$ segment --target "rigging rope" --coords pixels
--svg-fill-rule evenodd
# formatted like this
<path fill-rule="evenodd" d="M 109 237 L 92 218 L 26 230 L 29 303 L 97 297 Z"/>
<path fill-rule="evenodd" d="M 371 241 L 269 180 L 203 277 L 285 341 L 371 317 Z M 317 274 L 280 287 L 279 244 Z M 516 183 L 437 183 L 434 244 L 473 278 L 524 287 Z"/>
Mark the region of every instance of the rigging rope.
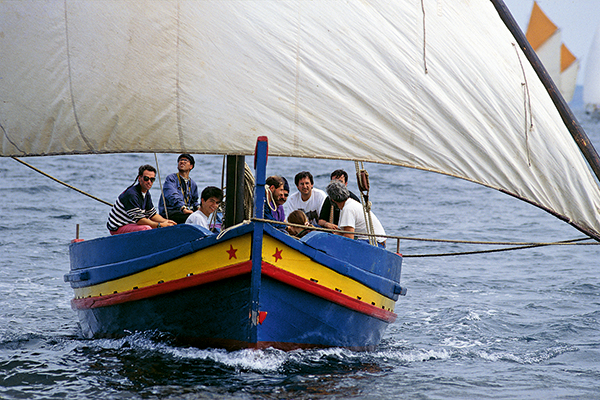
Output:
<path fill-rule="evenodd" d="M 403 240 L 421 241 L 447 243 L 473 244 L 486 245 L 500 245 L 513 246 L 499 249 L 494 249 L 464 252 L 443 253 L 431 254 L 421 254 L 411 255 L 401 254 L 405 258 L 428 257 L 454 256 L 461 255 L 468 255 L 516 250 L 529 248 L 559 245 L 600 245 L 600 242 L 593 242 L 579 243 L 586 240 L 592 240 L 592 238 L 579 238 L 562 241 L 550 242 L 516 242 L 494 241 L 475 241 L 444 239 L 433 239 L 401 236 L 376 234 L 356 232 L 356 233 L 364 236 L 383 237 L 392 239 Z M 266 219 L 252 218 L 251 221 L 268 222 L 266 223 L 298 227 L 304 227 L 306 226 L 284 222 L 280 222 Z M 310 227 L 311 230 L 333 233 L 344 233 L 346 231 L 315 227 Z"/>
<path fill-rule="evenodd" d="M 160 187 L 160 190 L 163 201 L 165 212 L 166 219 L 169 219 L 168 214 L 168 210 L 166 206 L 166 201 L 163 189 L 162 180 L 160 174 L 160 170 L 156 152 L 154 154 L 157 172 L 157 175 Z"/>
<path fill-rule="evenodd" d="M 106 201 L 92 195 L 86 192 L 72 186 L 46 173 L 27 163 L 21 160 L 16 157 L 10 157 L 20 163 L 47 177 L 67 187 L 87 196 L 93 199 L 112 207 L 114 205 L 111 203 Z"/>
<path fill-rule="evenodd" d="M 427 257 L 457 256 L 517 250 L 537 247 L 561 245 L 600 245 L 600 242 L 582 242 L 592 238 L 580 238 L 554 242 L 517 242 L 495 241 L 475 241 L 448 239 L 441 239 L 386 235 L 355 232 L 358 234 L 371 237 L 383 237 L 391 239 L 417 241 L 463 244 L 496 245 L 511 246 L 506 248 L 483 250 L 467 252 L 444 253 L 430 254 L 402 255 L 406 258 Z M 223 230 L 218 236 L 217 240 L 221 238 L 226 232 L 235 227 L 254 221 L 266 222 L 276 224 L 303 228 L 305 226 L 286 222 L 281 222 L 251 217 L 253 200 L 253 194 L 254 178 L 249 166 L 245 164 L 245 180 L 244 184 L 245 194 L 245 211 L 247 218 L 241 223 Z M 107 202 L 68 184 L 15 157 L 11 158 L 41 174 L 67 187 L 102 203 L 112 207 L 112 203 Z M 311 227 L 311 230 L 328 232 L 333 233 L 345 233 L 345 231 L 315 227 Z"/>
<path fill-rule="evenodd" d="M 359 168 L 359 162 L 355 161 L 356 174 L 357 178 L 357 184 L 361 197 L 361 203 L 363 207 L 363 212 L 366 226 L 370 234 L 374 233 L 374 230 L 371 215 L 371 208 L 372 204 L 369 199 L 369 192 L 370 188 L 369 177 L 368 172 L 364 169 L 364 165 L 361 161 Z M 376 239 L 373 235 L 368 237 L 369 244 L 376 245 Z"/>
<path fill-rule="evenodd" d="M 529 143 L 529 132 L 533 131 L 533 118 L 531 108 L 531 98 L 528 85 L 527 78 L 524 67 L 519 54 L 519 49 L 515 43 L 511 43 L 515 49 L 520 66 L 523 74 L 523 78 L 524 82 L 522 83 L 523 89 L 524 100 L 525 134 L 525 142 L 527 153 L 527 157 L 529 166 L 531 166 L 531 161 Z"/>
<path fill-rule="evenodd" d="M 254 212 L 254 193 L 255 181 L 254 176 L 250 167 L 245 162 L 244 171 L 244 216 L 247 221 L 253 216 Z"/>

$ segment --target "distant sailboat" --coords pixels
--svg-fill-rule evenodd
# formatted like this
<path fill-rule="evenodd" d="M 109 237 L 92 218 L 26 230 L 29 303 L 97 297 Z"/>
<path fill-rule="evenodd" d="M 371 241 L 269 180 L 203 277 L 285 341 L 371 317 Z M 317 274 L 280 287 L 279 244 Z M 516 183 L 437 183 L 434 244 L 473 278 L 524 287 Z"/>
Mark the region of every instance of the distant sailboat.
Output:
<path fill-rule="evenodd" d="M 579 67 L 579 61 L 561 41 L 561 31 L 545 14 L 541 9 L 535 0 L 527 30 L 526 37 L 545 67 L 554 82 L 567 102 L 571 101 L 574 93 Z"/>
<path fill-rule="evenodd" d="M 584 101 L 586 112 L 595 114 L 600 117 L 600 25 L 599 25 L 594 36 L 588 55 L 588 59 L 586 63 L 586 71 L 584 77 L 583 99 Z"/>

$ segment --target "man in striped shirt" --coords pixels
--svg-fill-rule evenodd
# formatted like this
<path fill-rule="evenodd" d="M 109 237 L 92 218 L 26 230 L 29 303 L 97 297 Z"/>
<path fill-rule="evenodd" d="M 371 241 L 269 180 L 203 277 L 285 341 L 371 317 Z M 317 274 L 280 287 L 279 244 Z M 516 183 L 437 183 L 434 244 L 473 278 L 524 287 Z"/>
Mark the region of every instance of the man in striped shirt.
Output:
<path fill-rule="evenodd" d="M 144 165 L 139 168 L 138 172 L 137 183 L 131 186 L 121 193 L 110 211 L 107 224 L 107 227 L 111 235 L 132 232 L 176 225 L 174 221 L 166 219 L 159 215 L 153 205 L 149 191 L 155 181 L 156 169 L 150 165 Z"/>

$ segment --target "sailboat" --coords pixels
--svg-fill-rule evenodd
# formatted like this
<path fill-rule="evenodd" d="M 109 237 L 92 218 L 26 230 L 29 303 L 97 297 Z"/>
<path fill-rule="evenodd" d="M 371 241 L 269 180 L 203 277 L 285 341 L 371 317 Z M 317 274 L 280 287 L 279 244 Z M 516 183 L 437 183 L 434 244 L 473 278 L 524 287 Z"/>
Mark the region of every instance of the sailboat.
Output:
<path fill-rule="evenodd" d="M 600 24 L 596 30 L 588 54 L 588 58 L 586 64 L 586 70 L 584 76 L 583 99 L 586 112 L 600 119 Z"/>
<path fill-rule="evenodd" d="M 526 34 L 527 39 L 545 67 L 567 102 L 572 100 L 576 85 L 577 77 L 579 69 L 579 61 L 566 46 L 562 41 L 560 29 L 553 23 L 541 9 L 535 0 L 532 10 Z"/>
<path fill-rule="evenodd" d="M 401 255 L 326 232 L 314 232 L 298 240 L 280 233 L 261 218 L 266 156 L 318 158 L 389 164 L 439 173 L 471 181 L 502 192 L 543 209 L 595 239 L 600 239 L 600 165 L 597 153 L 502 1 L 472 0 L 468 2 L 410 1 L 194 1 L 83 1 L 45 2 L 27 0 L 1 2 L 3 21 L 0 43 L 0 61 L 0 128 L 2 132 L 2 156 L 18 157 L 131 152 L 213 154 L 228 156 L 227 204 L 237 204 L 235 183 L 246 156 L 255 157 L 255 212 L 250 220 L 229 220 L 218 235 L 188 225 L 72 242 L 70 246 L 71 267 L 65 278 L 76 293 L 72 305 L 78 314 L 85 337 L 113 337 L 136 331 L 158 330 L 198 345 L 231 348 L 284 348 L 340 346 L 359 349 L 375 348 L 396 316 L 396 300 L 407 291 L 400 283 Z"/>

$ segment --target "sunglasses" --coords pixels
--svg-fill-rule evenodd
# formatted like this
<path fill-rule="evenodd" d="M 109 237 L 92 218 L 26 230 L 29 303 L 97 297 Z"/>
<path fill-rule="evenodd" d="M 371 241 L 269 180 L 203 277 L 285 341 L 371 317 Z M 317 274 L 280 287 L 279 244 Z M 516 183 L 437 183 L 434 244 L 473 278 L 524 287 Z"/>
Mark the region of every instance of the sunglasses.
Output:
<path fill-rule="evenodd" d="M 156 178 L 154 177 L 143 176 L 143 180 L 146 182 L 148 181 L 155 182 Z"/>

